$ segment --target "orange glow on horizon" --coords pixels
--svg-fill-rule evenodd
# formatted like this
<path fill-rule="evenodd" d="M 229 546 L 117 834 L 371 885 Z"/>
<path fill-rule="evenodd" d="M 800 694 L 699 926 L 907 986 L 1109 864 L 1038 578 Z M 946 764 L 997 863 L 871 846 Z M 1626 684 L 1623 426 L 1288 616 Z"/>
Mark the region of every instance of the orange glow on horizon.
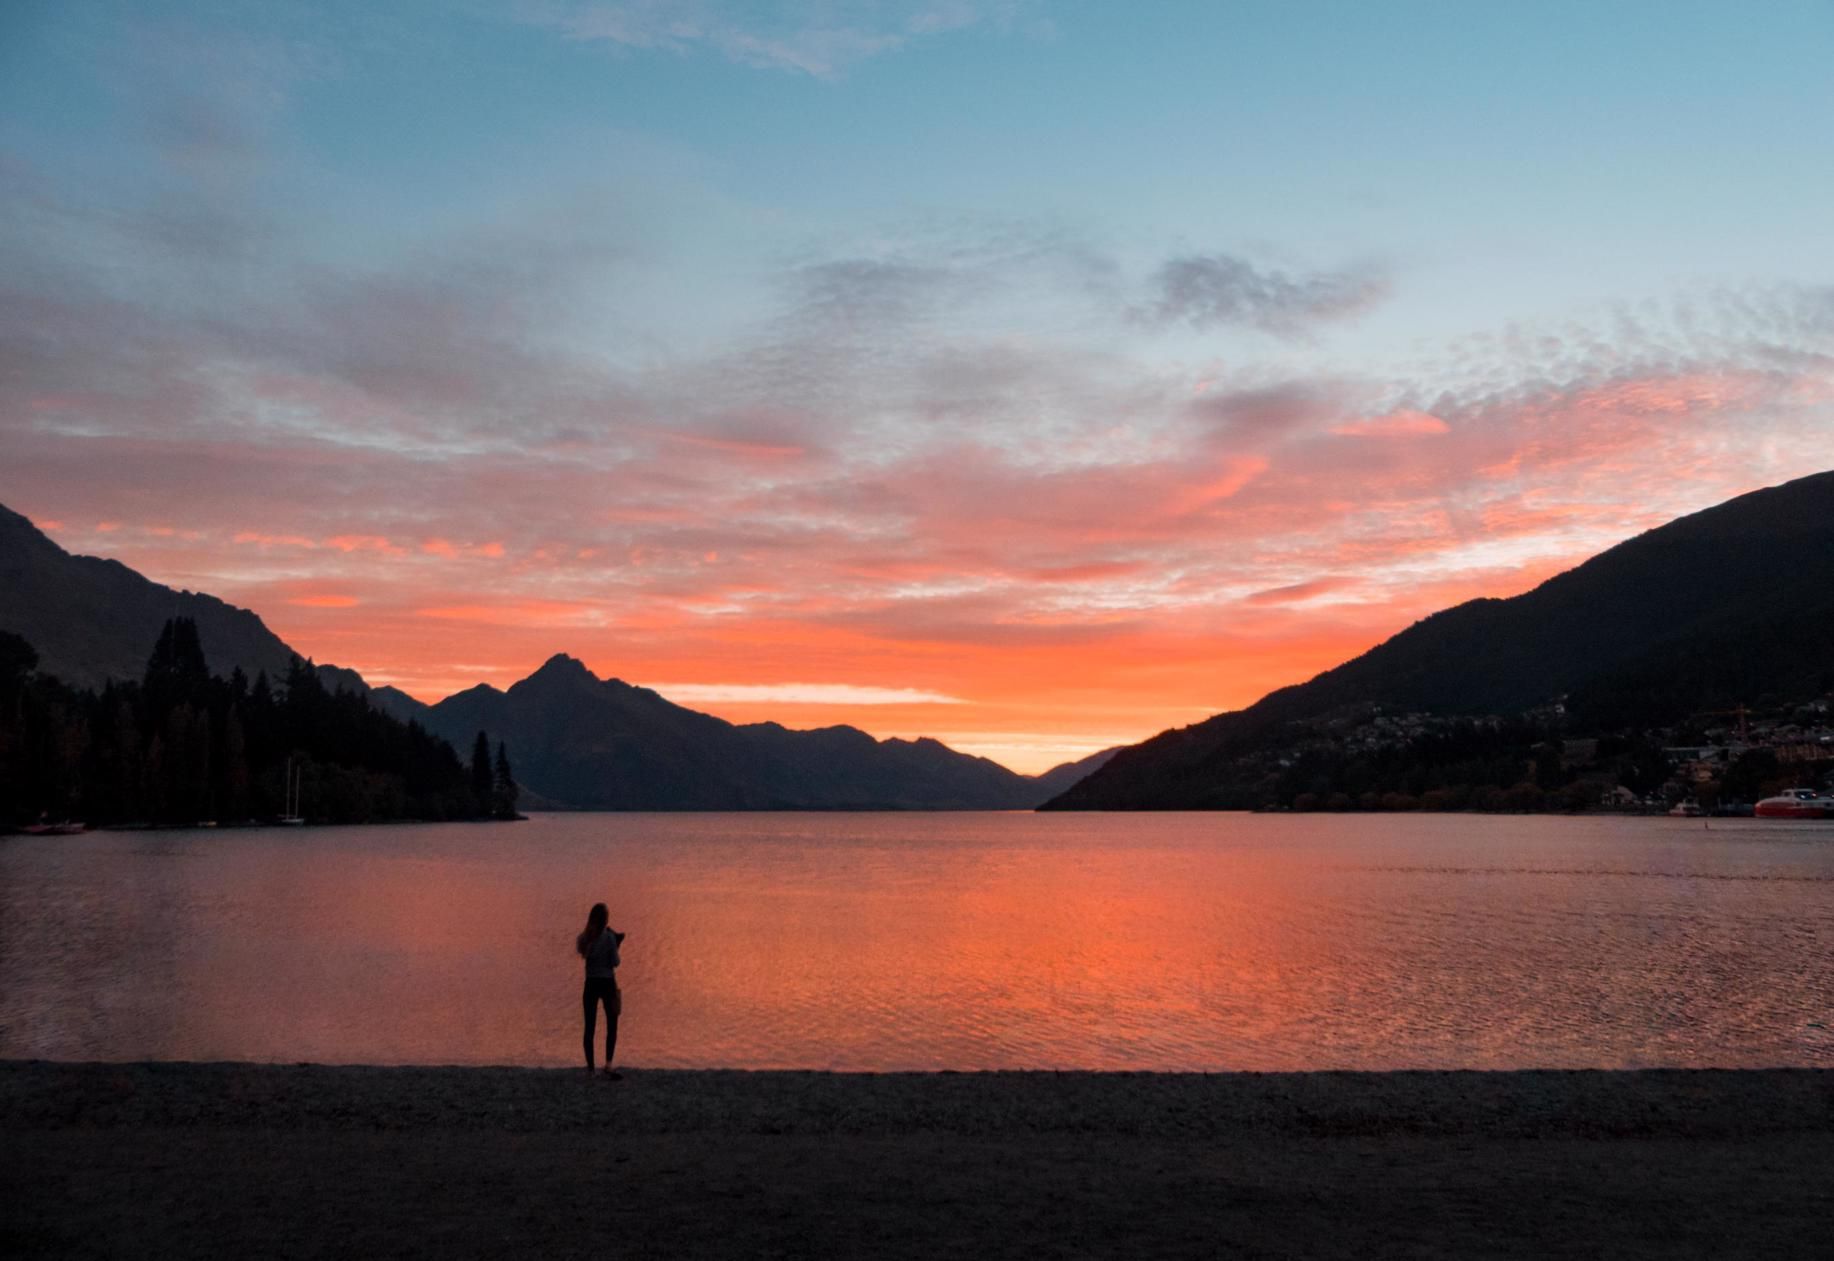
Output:
<path fill-rule="evenodd" d="M 1176 451 L 1150 445 L 1105 459 L 1042 464 L 993 448 L 955 443 L 869 463 L 838 477 L 833 455 L 796 455 L 767 435 L 676 434 L 696 457 L 612 473 L 555 461 L 390 465 L 389 483 L 420 496 L 371 515 L 270 501 L 270 476 L 237 477 L 220 494 L 161 500 L 155 517 L 136 496 L 99 494 L 78 526 L 48 524 L 69 550 L 114 556 L 160 583 L 212 593 L 254 610 L 297 650 L 433 702 L 483 681 L 506 688 L 559 651 L 575 655 L 599 676 L 680 688 L 688 706 L 736 722 L 855 726 L 879 737 L 930 735 L 1029 773 L 1235 708 L 1344 662 L 1435 611 L 1477 596 L 1511 596 L 1631 535 L 1794 473 L 1787 442 L 1728 464 L 1708 423 L 1742 424 L 1754 406 L 1800 396 L 1799 384 L 1729 371 L 1604 380 L 1562 393 L 1540 389 L 1460 412 L 1262 409 L 1245 439 L 1221 419 Z M 278 459 L 343 480 L 381 456 L 354 463 L 320 446 L 262 453 L 221 443 L 169 449 L 137 439 L 126 454 L 177 465 Z M 418 492 L 413 477 L 448 479 Z"/>

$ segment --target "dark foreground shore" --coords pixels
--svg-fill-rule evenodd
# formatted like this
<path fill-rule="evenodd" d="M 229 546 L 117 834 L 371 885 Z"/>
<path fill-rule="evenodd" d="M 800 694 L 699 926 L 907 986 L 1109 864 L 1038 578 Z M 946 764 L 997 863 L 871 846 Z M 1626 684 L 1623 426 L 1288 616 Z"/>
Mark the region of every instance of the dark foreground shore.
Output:
<path fill-rule="evenodd" d="M 581 1257 L 874 1256 L 942 1257 L 1511 1255 L 1824 1256 L 1834 1236 L 1834 1071 L 1140 1075 L 1039 1073 L 870 1075 L 631 1071 L 617 1084 L 557 1070 L 218 1065 L 76 1065 L 0 1062 L 0 1255 Z"/>

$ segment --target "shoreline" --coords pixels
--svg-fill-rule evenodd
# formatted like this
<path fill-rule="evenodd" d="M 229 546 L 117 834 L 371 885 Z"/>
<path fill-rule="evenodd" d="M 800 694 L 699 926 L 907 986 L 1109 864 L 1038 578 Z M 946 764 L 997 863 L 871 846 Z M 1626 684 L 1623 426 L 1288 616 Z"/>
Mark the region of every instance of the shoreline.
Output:
<path fill-rule="evenodd" d="M 1331 818 L 1410 816 L 1495 819 L 1554 818 L 1591 820 L 1608 819 L 1666 819 L 1687 824 L 1755 822 L 1784 831 L 1834 823 L 1834 819 L 1792 818 L 1758 818 L 1749 814 L 1674 815 L 1666 811 L 1613 809 L 1501 811 L 1467 810 L 1297 810 L 1289 808 L 1155 809 L 942 808 L 854 807 L 727 810 L 561 808 L 551 807 L 522 812 L 513 818 L 439 819 L 404 818 L 340 822 L 312 821 L 293 826 L 271 821 L 164 824 L 137 822 L 85 825 L 80 833 L 31 832 L 17 826 L 0 827 L 0 837 L 41 839 L 108 833 L 176 832 L 320 831 L 353 828 L 530 822 L 534 816 L 682 816 L 887 815 L 914 816 L 1006 814 L 1087 816 L 1091 815 L 1136 816 L 1177 815 Z"/>
<path fill-rule="evenodd" d="M 252 820 L 235 822 L 159 823 L 135 822 L 82 825 L 80 831 L 32 831 L 25 827 L 0 828 L 0 837 L 57 838 L 103 833 L 280 831 L 297 832 L 359 827 L 431 826 L 496 823 L 529 822 L 528 814 L 518 814 L 512 818 L 423 819 L 405 818 L 342 822 L 330 822 L 309 820 L 296 824 L 286 824 L 276 820 Z"/>
<path fill-rule="evenodd" d="M 5 1061 L 0 1068 L 0 1243 L 12 1255 L 360 1254 L 729 1256 L 843 1253 L 897 1256 L 1307 1253 L 1316 1255 L 1807 1254 L 1821 1247 L 1834 1212 L 1834 1069 L 1179 1074 L 1014 1072 L 873 1074 L 631 1069 L 616 1083 L 561 1069 Z"/>

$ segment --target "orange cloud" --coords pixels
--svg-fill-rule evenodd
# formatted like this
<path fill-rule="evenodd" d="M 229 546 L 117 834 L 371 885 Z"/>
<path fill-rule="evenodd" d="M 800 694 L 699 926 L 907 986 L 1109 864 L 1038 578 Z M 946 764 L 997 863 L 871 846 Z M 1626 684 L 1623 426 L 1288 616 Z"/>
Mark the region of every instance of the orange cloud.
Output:
<path fill-rule="evenodd" d="M 1343 424 L 1331 429 L 1332 433 L 1340 436 L 1386 438 L 1401 438 L 1438 435 L 1448 433 L 1451 427 L 1443 420 L 1429 413 L 1411 410 L 1402 410 L 1385 415 Z"/>
<path fill-rule="evenodd" d="M 1019 763 L 1187 723 L 1328 668 L 1438 608 L 1475 595 L 1508 595 L 1647 526 L 1789 475 L 1827 433 L 1828 375 L 1805 356 L 1766 372 L 1675 357 L 1649 367 L 1577 374 L 1472 372 L 1470 386 L 1232 388 L 1225 376 L 1197 407 L 1177 373 L 1081 402 L 1090 379 L 1066 362 L 1012 363 L 988 354 L 968 388 L 921 408 L 899 400 L 820 418 L 764 409 L 719 415 L 711 434 L 622 427 L 623 408 L 592 400 L 519 448 L 510 428 L 482 426 L 492 449 L 474 453 L 429 419 L 465 410 L 385 405 L 367 387 L 277 378 L 274 396 L 309 413 L 326 434 L 360 428 L 366 441 L 350 448 L 320 434 L 199 431 L 176 423 L 100 438 L 26 429 L 8 437 L 9 482 L 61 517 L 98 515 L 113 554 L 159 581 L 213 592 L 257 610 L 300 651 L 365 670 L 431 700 L 478 681 L 512 682 L 559 649 L 626 680 L 672 679 L 733 721 L 851 722 L 879 734 L 938 734 L 935 696 L 961 698 L 942 715 L 952 740 Z M 813 678 L 842 691 L 783 693 L 770 690 Z M 119 523 L 143 521 L 156 502 L 160 534 Z M 193 397 L 175 395 L 170 414 L 193 414 Z M 134 469 L 134 477 L 95 478 L 104 466 Z M 997 397 L 1010 369 L 1018 403 Z M 380 424 L 400 449 L 368 439 Z"/>
<path fill-rule="evenodd" d="M 363 534 L 339 534 L 324 539 L 324 545 L 342 552 L 370 551 L 396 555 L 405 553 L 406 549 L 394 544 L 386 536 Z"/>
<path fill-rule="evenodd" d="M 669 433 L 664 436 L 670 442 L 683 445 L 759 459 L 776 460 L 795 458 L 806 454 L 806 449 L 800 445 L 687 433 Z"/>
<path fill-rule="evenodd" d="M 502 558 L 507 550 L 502 542 L 495 541 L 479 545 L 458 543 L 443 537 L 429 537 L 420 542 L 419 549 L 422 553 L 450 559 L 471 555 L 493 558 Z"/>
<path fill-rule="evenodd" d="M 1327 577 L 1259 591 L 1245 597 L 1250 605 L 1270 605 L 1295 603 L 1357 586 L 1357 580 L 1343 577 Z"/>
<path fill-rule="evenodd" d="M 308 549 L 316 548 L 318 544 L 313 540 L 302 535 L 280 534 L 271 534 L 255 531 L 244 530 L 236 533 L 233 537 L 234 542 L 240 544 L 255 544 L 266 547 L 281 546 Z"/>
<path fill-rule="evenodd" d="M 1220 471 L 1216 475 L 1184 488 L 1172 499 L 1167 508 L 1169 515 L 1180 516 L 1234 497 L 1270 467 L 1269 460 L 1262 457 L 1239 457 L 1225 460 Z"/>
<path fill-rule="evenodd" d="M 414 612 L 418 618 L 477 623 L 490 626 L 558 628 L 609 625 L 610 618 L 596 605 L 567 601 L 525 600 L 495 604 L 460 604 L 417 608 Z"/>
<path fill-rule="evenodd" d="M 1697 374 L 1631 379 L 1584 391 L 1574 398 L 1572 405 L 1578 411 L 1644 416 L 1673 416 L 1741 409 L 1762 396 L 1766 385 L 1761 379 L 1743 374 Z"/>

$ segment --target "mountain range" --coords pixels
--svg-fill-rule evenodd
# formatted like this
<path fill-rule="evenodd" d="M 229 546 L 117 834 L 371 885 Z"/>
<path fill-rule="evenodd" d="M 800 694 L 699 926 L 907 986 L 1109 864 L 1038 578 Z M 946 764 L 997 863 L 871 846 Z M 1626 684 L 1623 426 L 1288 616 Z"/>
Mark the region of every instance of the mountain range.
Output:
<path fill-rule="evenodd" d="M 369 688 L 355 671 L 317 667 L 325 686 L 364 693 L 377 708 L 425 727 L 464 749 L 480 729 L 509 742 L 529 804 L 598 809 L 1192 809 L 1260 804 L 1263 785 L 1246 772 L 1349 715 L 1378 713 L 1511 718 L 1558 711 L 1562 731 L 1598 733 L 1674 723 L 1700 713 L 1826 694 L 1834 688 L 1834 471 L 1741 496 L 1635 537 L 1517 597 L 1473 600 L 1428 617 L 1352 660 L 1249 706 L 1036 776 L 1025 776 L 931 740 L 878 740 L 850 726 L 796 731 L 775 723 L 735 724 L 673 704 L 651 690 L 596 676 L 564 653 L 506 690 L 480 685 L 429 706 L 393 688 Z M 283 676 L 294 653 L 253 614 L 205 594 L 171 590 L 114 561 L 69 555 L 23 517 L 0 508 L 0 628 L 22 635 L 39 650 L 42 671 L 82 686 L 139 675 L 150 644 L 170 616 L 195 619 L 213 671 Z M 1516 757 L 1490 738 L 1488 755 Z"/>
<path fill-rule="evenodd" d="M 654 692 L 613 679 L 597 679 L 578 661 L 561 653 L 505 692 L 483 684 L 429 706 L 393 687 L 370 687 L 357 672 L 328 665 L 315 667 L 325 687 L 364 694 L 376 708 L 424 727 L 466 751 L 480 729 L 509 744 L 528 807 L 639 810 L 864 809 L 1029 809 L 1053 797 L 1104 762 L 1112 750 L 1030 777 L 931 740 L 877 739 L 851 726 L 796 731 L 774 723 L 738 725 L 673 704 Z M 295 653 L 253 613 L 206 594 L 165 588 L 117 561 L 69 554 L 19 514 L 0 507 L 0 629 L 23 636 L 38 652 L 40 670 L 81 688 L 141 677 L 150 649 L 168 618 L 195 621 L 211 672 L 284 679 Z"/>
<path fill-rule="evenodd" d="M 672 703 L 652 690 L 593 675 L 579 660 L 558 653 L 533 674 L 503 691 L 483 684 L 426 707 L 388 698 L 385 707 L 458 743 L 481 729 L 507 740 L 528 772 L 526 784 L 544 797 L 579 808 L 647 810 L 852 809 L 1029 809 L 1049 799 L 1107 759 L 1107 752 L 1035 777 L 1018 775 L 995 762 L 962 754 L 933 739 L 878 739 L 849 726 L 797 731 L 773 722 L 738 725 Z"/>
<path fill-rule="evenodd" d="M 1444 715 L 1510 715 L 1557 705 L 1566 728 L 1594 732 L 1675 722 L 1703 712 L 1824 694 L 1834 687 L 1834 471 L 1747 494 L 1643 533 L 1513 599 L 1476 599 L 1427 617 L 1369 651 L 1305 683 L 1277 690 L 1244 710 L 1228 712 L 1128 747 L 1048 804 L 1046 809 L 1184 809 L 1251 804 L 1238 765 L 1318 721 L 1359 708 Z"/>

